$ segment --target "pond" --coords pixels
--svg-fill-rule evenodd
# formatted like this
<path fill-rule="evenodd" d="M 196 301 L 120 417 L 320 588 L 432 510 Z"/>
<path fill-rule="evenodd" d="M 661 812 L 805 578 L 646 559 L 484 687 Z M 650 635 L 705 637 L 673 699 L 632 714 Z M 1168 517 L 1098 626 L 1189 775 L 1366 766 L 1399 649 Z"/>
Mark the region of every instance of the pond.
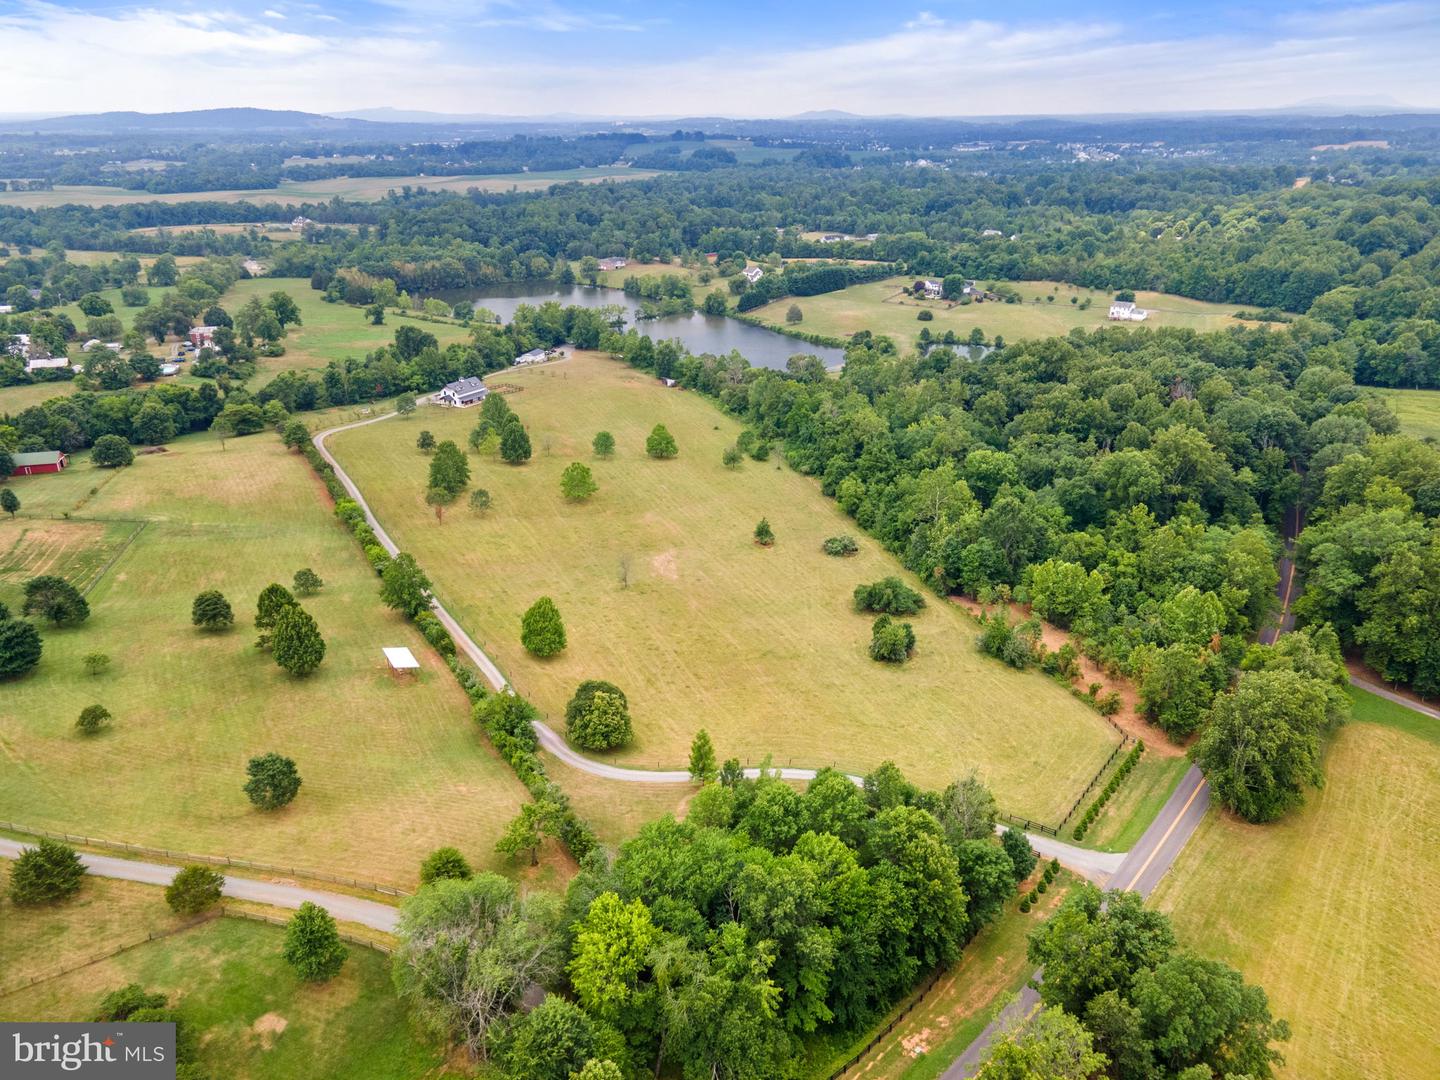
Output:
<path fill-rule="evenodd" d="M 508 323 L 519 304 L 537 305 L 553 300 L 565 306 L 597 307 L 614 304 L 623 307 L 628 315 L 627 329 L 632 326 L 653 340 L 678 339 L 691 353 L 724 355 L 735 349 L 754 366 L 784 370 L 789 357 L 798 354 L 817 355 L 828 369 L 843 366 L 844 350 L 816 345 L 729 318 L 696 313 L 643 321 L 635 319 L 640 303 L 617 289 L 559 285 L 544 281 L 505 283 L 468 290 L 448 290 L 436 295 L 452 304 L 464 301 L 489 310 Z"/>

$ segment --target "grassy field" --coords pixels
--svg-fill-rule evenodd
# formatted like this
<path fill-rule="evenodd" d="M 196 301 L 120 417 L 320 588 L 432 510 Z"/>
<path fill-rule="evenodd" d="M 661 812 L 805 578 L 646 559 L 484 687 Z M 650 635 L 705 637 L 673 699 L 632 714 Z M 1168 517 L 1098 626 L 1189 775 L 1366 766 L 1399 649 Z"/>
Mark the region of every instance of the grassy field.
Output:
<path fill-rule="evenodd" d="M 1309 795 L 1305 808 L 1278 823 L 1254 827 L 1217 812 L 1210 813 L 1157 891 L 1156 905 L 1172 913 L 1181 940 L 1234 965 L 1267 990 L 1275 1013 L 1288 1019 L 1294 1030 L 1283 1075 L 1300 1080 L 1334 1080 L 1361 1076 L 1416 1080 L 1434 1077 L 1440 1050 L 1440 861 L 1436 857 L 1440 823 L 1440 723 L 1363 692 L 1355 691 L 1355 721 L 1339 732 L 1328 752 L 1325 789 Z"/>
<path fill-rule="evenodd" d="M 182 850 L 231 855 L 405 885 L 413 883 L 423 854 L 442 844 L 456 844 L 477 864 L 494 866 L 493 841 L 527 796 L 510 771 L 471 727 L 466 698 L 443 665 L 408 623 L 379 603 L 376 579 L 348 535 L 326 510 L 326 495 L 304 461 L 266 433 L 220 443 L 207 436 L 189 436 L 123 470 L 95 470 L 82 455 L 64 474 L 11 480 L 24 508 L 17 519 L 0 522 L 0 599 L 17 606 L 21 582 L 40 569 L 90 583 L 91 618 L 78 629 L 43 629 L 45 652 L 38 669 L 0 692 L 0 742 L 7 762 L 0 788 L 0 820 Z M 328 642 L 324 664 L 308 679 L 293 679 L 253 646 L 254 597 L 271 580 L 286 584 L 300 567 L 312 566 L 327 586 L 305 602 Z M 271 749 L 295 758 L 305 786 L 291 807 L 271 815 L 252 810 L 242 791 L 246 759 Z M 230 632 L 205 634 L 189 625 L 190 600 L 207 587 L 228 595 L 238 622 Z M 396 682 L 383 669 L 381 645 L 409 645 L 424 666 L 415 682 Z M 92 739 L 79 738 L 72 727 L 80 709 L 99 701 L 117 717 L 112 730 Z M 93 650 L 112 656 L 112 670 L 95 678 L 84 673 L 80 658 Z"/>
<path fill-rule="evenodd" d="M 964 337 L 979 326 L 989 340 L 998 334 L 1009 340 L 1064 334 L 1077 327 L 1091 329 L 1107 326 L 1185 327 L 1203 331 L 1244 325 L 1230 316 L 1239 308 L 1163 294 L 1138 291 L 1137 302 L 1153 314 L 1142 324 L 1108 322 L 1107 315 L 1111 294 L 1058 282 L 1011 282 L 1025 300 L 1017 305 L 993 302 L 953 306 L 946 302 L 916 299 L 901 292 L 915 279 L 894 277 L 817 296 L 777 300 L 750 313 L 772 325 L 785 326 L 784 317 L 791 304 L 799 304 L 805 317 L 799 329 L 843 339 L 862 329 L 890 336 L 900 343 L 911 343 L 925 326 L 936 336 L 951 330 Z M 934 319 L 922 323 L 916 319 L 921 310 L 931 310 Z M 1091 308 L 1081 311 L 1078 305 L 1091 299 Z"/>
<path fill-rule="evenodd" d="M 475 176 L 344 177 L 310 181 L 282 181 L 277 188 L 247 189 L 160 194 L 101 186 L 59 185 L 48 191 L 0 191 L 0 205 L 36 209 L 72 204 L 95 207 L 150 202 L 178 203 L 201 202 L 235 202 L 276 203 L 292 205 L 327 201 L 337 198 L 353 201 L 374 201 L 384 198 L 387 192 L 409 186 L 431 190 L 463 192 L 472 189 L 491 192 L 543 190 L 557 183 L 644 179 L 659 175 L 656 171 L 607 166 L 558 171 Z"/>
<path fill-rule="evenodd" d="M 719 459 L 740 428 L 698 395 L 662 389 L 655 380 L 593 353 L 570 360 L 493 378 L 524 389 L 508 399 L 528 426 L 536 456 L 521 469 L 475 458 L 473 485 L 491 490 L 495 508 L 481 519 L 459 505 L 439 524 L 423 500 L 428 459 L 413 448 L 422 427 L 464 444 L 476 412 L 425 408 L 419 415 L 344 432 L 330 443 L 394 538 L 426 567 L 442 600 L 541 711 L 554 719 L 583 678 L 610 678 L 627 692 L 635 719 L 636 742 L 616 758 L 626 765 L 683 766 L 696 728 L 708 727 L 719 753 L 756 763 L 769 752 L 777 764 L 833 764 L 862 773 L 890 756 L 921 783 L 942 785 L 963 769 L 978 766 L 1006 809 L 1038 818 L 1056 818 L 1110 752 L 1114 737 L 1101 718 L 1040 674 L 1019 674 L 978 654 L 974 623 L 952 605 L 934 602 L 915 621 L 919 655 L 900 669 L 867 658 L 870 619 L 850 610 L 854 585 L 901 571 L 897 563 L 866 538 L 854 559 L 830 559 L 819 551 L 824 537 L 856 528 L 809 480 L 775 460 L 727 471 Z M 567 623 L 569 649 L 548 662 L 531 659 L 518 644 L 520 614 L 541 594 L 553 596 Z M 568 505 L 559 497 L 559 473 L 572 460 L 591 462 L 600 491 L 588 504 Z M 663 463 L 644 456 L 644 437 L 655 423 L 664 422 L 680 444 L 680 457 Z M 601 428 L 613 432 L 619 449 L 611 461 L 593 461 L 590 440 Z M 771 550 L 755 546 L 750 533 L 765 515 L 779 538 Z M 628 588 L 619 583 L 621 561 L 628 565 Z"/>
<path fill-rule="evenodd" d="M 442 1074 L 444 1063 L 438 1050 L 417 1038 L 391 986 L 387 958 L 371 949 L 353 945 L 338 977 L 321 986 L 301 982 L 282 958 L 282 928 L 227 918 L 209 922 L 0 998 L 0 1018 L 22 1020 L 90 1020 L 102 995 L 133 981 L 166 994 L 182 1018 L 201 1033 L 201 1062 L 209 1075 L 245 1080 L 314 1080 L 355 1076 L 358 1060 L 367 1078 L 403 1080 Z M 18 911 L 7 908 L 0 922 L 0 938 L 12 976 L 49 972 L 67 966 L 62 952 L 82 944 L 88 954 L 104 950 L 106 941 L 126 941 L 171 922 L 158 889 L 135 884 L 89 880 L 76 900 L 54 907 Z M 41 954 L 34 942 L 47 942 L 62 953 Z"/>
<path fill-rule="evenodd" d="M 301 310 L 302 325 L 290 327 L 285 342 L 286 355 L 276 358 L 261 358 L 258 362 L 259 371 L 249 385 L 252 390 L 258 390 L 277 374 L 286 370 L 321 370 L 329 360 L 349 357 L 362 358 L 366 353 L 393 342 L 396 328 L 407 323 L 435 335 L 442 345 L 470 339 L 468 330 L 459 324 L 411 320 L 388 312 L 385 325 L 373 326 L 361 308 L 325 302 L 321 293 L 311 289 L 308 279 L 263 277 L 240 281 L 221 298 L 220 304 L 233 315 L 254 295 L 263 299 L 276 291 L 284 291 L 295 299 Z"/>
<path fill-rule="evenodd" d="M 1384 390 L 1383 395 L 1395 411 L 1400 421 L 1401 431 L 1405 434 L 1424 439 L 1440 439 L 1440 391 L 1430 390 Z"/>
<path fill-rule="evenodd" d="M 65 397 L 75 393 L 75 384 L 70 381 L 61 381 L 18 385 L 0 388 L 0 416 L 7 414 L 17 414 L 25 409 L 56 397 Z"/>
<path fill-rule="evenodd" d="M 1127 851 L 1134 846 L 1180 781 L 1190 765 L 1188 759 L 1182 756 L 1162 756 L 1149 753 L 1147 744 L 1147 753 L 1143 754 L 1130 774 L 1107 803 L 1080 843 L 1105 851 Z M 1088 799 L 1071 820 L 1070 826 L 1080 819 L 1089 804 Z M 1067 842 L 1077 842 L 1066 832 L 1060 837 Z M 1098 787 L 1090 798 L 1098 796 L 1102 788 Z"/>

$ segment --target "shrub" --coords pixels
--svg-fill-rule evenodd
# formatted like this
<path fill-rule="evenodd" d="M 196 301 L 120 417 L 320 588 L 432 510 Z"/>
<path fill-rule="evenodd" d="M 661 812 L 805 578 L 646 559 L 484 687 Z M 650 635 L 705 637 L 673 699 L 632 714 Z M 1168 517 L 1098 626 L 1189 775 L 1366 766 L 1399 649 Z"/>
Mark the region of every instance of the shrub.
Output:
<path fill-rule="evenodd" d="M 775 535 L 769 523 L 767 518 L 762 518 L 756 526 L 753 533 L 754 540 L 758 545 L 767 547 L 772 546 L 775 540 Z"/>
<path fill-rule="evenodd" d="M 542 596 L 527 610 L 522 618 L 521 642 L 528 651 L 539 658 L 548 658 L 561 652 L 566 647 L 566 635 L 562 619 L 553 601 L 547 596 Z"/>
<path fill-rule="evenodd" d="M 382 575 L 390 562 L 390 555 L 378 544 L 364 545 L 364 554 L 376 573 Z"/>
<path fill-rule="evenodd" d="M 428 453 L 434 450 L 436 446 L 436 441 L 433 433 L 428 430 L 423 430 L 417 436 L 416 447 L 422 452 Z"/>
<path fill-rule="evenodd" d="M 492 498 L 490 492 L 483 488 L 475 488 L 469 498 L 469 507 L 477 513 L 483 513 L 492 508 Z"/>
<path fill-rule="evenodd" d="M 467 860 L 456 848 L 447 846 L 436 849 L 423 860 L 420 871 L 420 880 L 423 886 L 438 880 L 453 879 L 468 879 L 474 873 Z"/>
<path fill-rule="evenodd" d="M 457 648 L 452 636 L 436 615 L 429 611 L 421 611 L 415 617 L 415 624 L 425 638 L 442 656 L 448 658 L 456 656 Z"/>
<path fill-rule="evenodd" d="M 822 549 L 828 556 L 843 557 L 853 555 L 858 552 L 858 543 L 853 537 L 847 534 L 827 538 L 823 543 Z"/>
<path fill-rule="evenodd" d="M 925 602 L 923 597 L 897 577 L 891 576 L 868 585 L 863 584 L 856 587 L 854 593 L 855 610 L 862 612 L 876 612 L 891 615 L 914 615 L 924 608 Z"/>
<path fill-rule="evenodd" d="M 165 890 L 165 899 L 170 908 L 178 914 L 189 915 L 199 914 L 220 901 L 224 881 L 222 875 L 208 867 L 201 865 L 191 865 L 180 869 Z"/>
<path fill-rule="evenodd" d="M 756 445 L 751 449 L 750 454 L 753 460 L 762 462 L 768 460 L 770 453 L 770 444 L 763 440 L 756 443 Z"/>
<path fill-rule="evenodd" d="M 1044 894 L 1048 888 L 1048 880 L 1043 878 L 1036 886 L 1035 891 L 1039 894 Z"/>
<path fill-rule="evenodd" d="M 1036 905 L 1039 901 L 1039 893 L 1037 889 L 1032 889 L 1027 895 L 1028 900 L 1032 906 Z"/>
<path fill-rule="evenodd" d="M 1031 910 L 1031 905 L 1028 897 L 1022 899 L 1019 905 L 1019 910 L 1022 914 L 1027 913 Z"/>
<path fill-rule="evenodd" d="M 76 724 L 77 729 L 84 735 L 88 736 L 97 734 L 111 722 L 112 716 L 104 706 L 98 704 L 94 704 L 84 708 L 79 715 Z"/>
<path fill-rule="evenodd" d="M 1112 690 L 1096 700 L 1096 709 L 1104 716 L 1112 716 L 1118 713 L 1122 706 L 1122 700 L 1120 694 L 1116 691 Z"/>
<path fill-rule="evenodd" d="M 131 983 L 119 989 L 108 992 L 101 1000 L 91 1022 L 100 1023 L 127 1021 L 135 1012 L 142 1010 L 162 1009 L 168 1004 L 165 994 L 147 992 L 140 983 Z"/>
<path fill-rule="evenodd" d="M 894 622 L 889 615 L 879 615 L 872 625 L 872 638 L 869 648 L 869 656 L 876 661 L 899 664 L 904 663 L 914 651 L 915 637 L 911 624 Z"/>
<path fill-rule="evenodd" d="M 24 906 L 60 901 L 74 895 L 80 888 L 86 871 L 77 853 L 66 845 L 43 838 L 35 847 L 26 848 L 13 863 L 10 876 L 9 895 L 16 905 Z"/>
<path fill-rule="evenodd" d="M 921 321 L 928 322 L 933 320 L 934 316 L 932 311 L 928 309 L 922 309 L 917 314 L 917 321 Z"/>

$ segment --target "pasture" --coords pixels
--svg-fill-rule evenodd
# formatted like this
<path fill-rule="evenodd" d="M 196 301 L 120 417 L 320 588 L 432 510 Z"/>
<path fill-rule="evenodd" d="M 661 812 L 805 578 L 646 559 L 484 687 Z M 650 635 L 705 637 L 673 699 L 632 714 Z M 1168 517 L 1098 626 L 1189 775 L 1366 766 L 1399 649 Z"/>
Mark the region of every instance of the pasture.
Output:
<path fill-rule="evenodd" d="M 1361 1076 L 1419 1080 L 1434 1076 L 1440 1045 L 1440 869 L 1435 839 L 1440 832 L 1440 722 L 1354 689 L 1355 719 L 1337 734 L 1327 752 L 1325 788 L 1309 794 L 1304 809 L 1277 823 L 1253 827 L 1213 808 L 1155 893 L 1156 906 L 1171 913 L 1181 942 L 1234 965 L 1266 989 L 1274 1012 L 1294 1027 L 1282 1075 L 1300 1080 L 1333 1080 Z"/>
<path fill-rule="evenodd" d="M 1137 291 L 1137 303 L 1152 313 L 1144 323 L 1112 323 L 1106 318 L 1112 294 L 1059 282 L 1008 282 L 1024 299 L 1021 303 L 986 302 L 954 305 L 947 301 L 916 299 L 904 291 L 915 279 L 894 277 L 816 296 L 780 299 L 750 312 L 771 326 L 784 327 L 788 307 L 798 303 L 804 317 L 797 329 L 844 339 L 863 329 L 889 336 L 907 347 L 925 327 L 936 337 L 952 330 L 963 339 L 978 326 L 989 341 L 999 334 L 1008 341 L 1064 334 L 1075 328 L 1096 329 L 1108 326 L 1183 327 L 1205 332 L 1243 324 L 1231 317 L 1237 306 L 1209 303 L 1166 294 Z M 932 321 L 920 322 L 916 316 L 924 309 L 933 313 Z M 1082 311 L 1079 305 L 1088 299 L 1092 306 Z"/>
<path fill-rule="evenodd" d="M 177 850 L 230 855 L 407 886 L 414 884 L 420 859 L 438 845 L 455 844 L 480 866 L 498 865 L 492 845 L 527 793 L 468 720 L 469 703 L 450 673 L 409 623 L 379 602 L 377 580 L 346 530 L 328 513 L 326 494 L 304 460 L 266 432 L 221 443 L 209 436 L 187 436 L 121 470 L 97 470 L 81 454 L 66 473 L 11 480 L 24 506 L 18 518 L 0 521 L 0 599 L 18 608 L 21 583 L 33 573 L 48 570 L 89 586 L 90 619 L 74 629 L 41 626 L 45 650 L 38 667 L 0 692 L 0 738 L 7 760 L 0 792 L 0 820 Z M 289 586 L 294 571 L 309 565 L 326 583 L 321 593 L 303 600 L 328 644 L 324 662 L 309 678 L 293 679 L 253 645 L 254 598 L 272 580 Z M 272 749 L 295 759 L 304 784 L 293 805 L 271 814 L 252 809 L 243 792 L 245 761 Z M 194 594 L 213 587 L 228 596 L 237 622 L 229 632 L 202 632 L 189 623 Z M 423 664 L 417 679 L 397 682 L 382 667 L 382 645 L 409 645 Z M 109 731 L 84 739 L 73 728 L 80 709 L 98 701 L 116 717 Z M 102 675 L 87 675 L 80 658 L 93 651 L 110 655 L 113 666 Z"/>
<path fill-rule="evenodd" d="M 339 976 L 322 986 L 301 982 L 282 957 L 283 928 L 224 917 L 145 944 L 114 957 L 0 997 L 0 1018 L 11 1020 L 90 1020 L 103 994 L 132 982 L 166 994 L 183 1021 L 199 1031 L 201 1045 L 199 1061 L 209 1075 L 246 1080 L 314 1080 L 355 1076 L 356 1061 L 364 1061 L 363 1075 L 381 1080 L 440 1075 L 444 1066 L 439 1050 L 418 1040 L 390 984 L 388 959 L 374 950 L 353 944 Z M 158 887 L 88 878 L 77 897 L 61 905 L 19 910 L 0 902 L 0 951 L 6 958 L 6 985 L 30 975 L 47 974 L 104 949 L 179 924 L 165 906 Z"/>
<path fill-rule="evenodd" d="M 312 289 L 308 279 L 262 277 L 239 281 L 221 297 L 220 304 L 234 316 L 251 297 L 265 298 L 275 291 L 287 292 L 298 304 L 303 324 L 289 327 L 284 341 L 285 355 L 275 358 L 261 357 L 257 362 L 258 373 L 249 383 L 251 390 L 259 390 L 279 372 L 289 370 L 322 370 L 329 361 L 349 357 L 360 358 L 369 352 L 393 342 L 396 328 L 407 323 L 436 336 L 442 347 L 450 343 L 469 340 L 469 330 L 458 323 L 408 319 L 391 311 L 387 312 L 385 325 L 373 326 L 362 308 L 325 302 L 321 293 Z"/>
<path fill-rule="evenodd" d="M 1440 438 L 1440 391 L 1430 390 L 1384 390 L 1380 392 L 1395 411 L 1400 421 L 1402 433 L 1423 439 L 1435 440 Z"/>
<path fill-rule="evenodd" d="M 472 189 L 484 192 L 539 191 L 564 182 L 594 183 L 609 180 L 638 180 L 660 175 L 657 171 L 604 166 L 547 172 L 457 176 L 345 177 L 308 181 L 282 181 L 276 188 L 240 189 L 157 194 L 145 191 L 89 185 L 57 185 L 49 191 L 0 191 L 0 205 L 34 210 L 71 204 L 94 207 L 153 202 L 176 203 L 211 202 L 298 205 L 339 199 L 364 202 L 382 200 L 388 192 L 406 187 L 463 193 Z"/>
<path fill-rule="evenodd" d="M 878 664 L 867 657 L 871 619 L 850 608 L 855 585 L 902 572 L 897 562 L 866 537 L 853 559 L 829 559 L 820 550 L 825 537 L 859 530 L 816 486 L 784 465 L 778 454 L 731 471 L 720 460 L 740 426 L 696 394 L 664 389 L 655 379 L 592 352 L 568 360 L 490 377 L 520 389 L 507 398 L 528 428 L 535 457 L 520 468 L 472 454 L 472 486 L 489 489 L 495 507 L 479 517 L 459 502 L 439 521 L 423 500 L 429 459 L 414 448 L 420 429 L 465 445 L 477 411 L 424 407 L 412 418 L 390 420 L 336 435 L 330 445 L 397 543 L 428 569 L 440 599 L 552 723 L 582 679 L 609 678 L 629 694 L 637 737 L 615 758 L 624 765 L 672 768 L 684 765 L 695 730 L 707 727 L 719 753 L 756 764 L 769 753 L 775 765 L 826 765 L 863 773 L 890 757 L 918 782 L 938 786 L 977 766 L 1006 810 L 1054 820 L 1109 754 L 1116 738 L 1101 718 L 1040 673 L 1017 673 L 977 652 L 975 624 L 955 606 L 933 599 L 914 621 L 919 653 L 901 668 Z M 535 660 L 519 644 L 520 615 L 540 595 L 552 596 L 567 623 L 568 649 L 548 661 Z M 600 491 L 585 504 L 566 504 L 559 492 L 559 473 L 573 460 L 590 464 Z M 662 421 L 680 445 L 678 459 L 654 461 L 643 450 L 646 434 Z M 590 440 L 601 429 L 613 432 L 618 449 L 611 460 L 595 460 Z M 757 547 L 750 534 L 761 517 L 768 517 L 778 538 L 773 548 Z"/>

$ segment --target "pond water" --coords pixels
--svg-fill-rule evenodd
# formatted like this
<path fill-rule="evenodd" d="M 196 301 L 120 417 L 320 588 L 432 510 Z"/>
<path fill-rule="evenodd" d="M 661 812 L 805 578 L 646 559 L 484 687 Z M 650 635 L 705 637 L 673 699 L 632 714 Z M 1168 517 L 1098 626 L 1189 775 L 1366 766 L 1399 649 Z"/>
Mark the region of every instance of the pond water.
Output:
<path fill-rule="evenodd" d="M 448 290 L 436 295 L 452 304 L 463 300 L 489 310 L 508 323 L 519 304 L 537 305 L 553 300 L 567 306 L 599 307 L 612 304 L 622 306 L 628 314 L 627 329 L 633 327 L 654 340 L 678 339 L 690 352 L 723 355 L 735 349 L 754 366 L 783 370 L 792 354 L 816 354 L 828 369 L 843 366 L 843 349 L 813 345 L 801 340 L 732 319 L 698 313 L 641 321 L 635 319 L 640 303 L 617 289 L 559 285 L 545 281 L 505 283 L 468 290 Z"/>

